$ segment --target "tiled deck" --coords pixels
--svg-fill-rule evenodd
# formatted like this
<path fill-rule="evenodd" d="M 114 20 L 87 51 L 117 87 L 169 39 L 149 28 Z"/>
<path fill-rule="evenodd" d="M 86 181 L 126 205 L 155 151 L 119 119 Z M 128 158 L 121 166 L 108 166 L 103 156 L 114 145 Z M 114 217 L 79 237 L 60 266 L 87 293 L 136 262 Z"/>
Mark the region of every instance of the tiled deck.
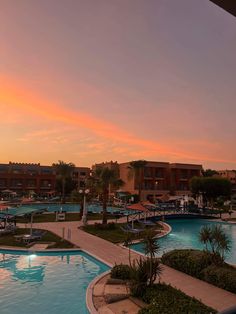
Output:
<path fill-rule="evenodd" d="M 63 228 L 65 228 L 65 237 L 67 240 L 68 230 L 69 228 L 71 231 L 71 238 L 69 240 L 74 244 L 80 247 L 80 248 L 97 257 L 101 260 L 112 266 L 116 263 L 128 263 L 128 250 L 112 243 L 87 233 L 77 228 L 80 226 L 80 222 L 60 222 L 58 223 L 46 223 L 34 224 L 34 227 L 49 230 L 62 237 L 63 232 Z M 200 300 L 205 304 L 219 311 L 223 310 L 236 304 L 236 295 L 216 287 L 166 266 L 163 266 L 163 273 L 161 279 L 162 281 L 175 287 L 181 290 L 187 294 Z M 132 258 L 138 258 L 140 254 L 132 252 Z"/>

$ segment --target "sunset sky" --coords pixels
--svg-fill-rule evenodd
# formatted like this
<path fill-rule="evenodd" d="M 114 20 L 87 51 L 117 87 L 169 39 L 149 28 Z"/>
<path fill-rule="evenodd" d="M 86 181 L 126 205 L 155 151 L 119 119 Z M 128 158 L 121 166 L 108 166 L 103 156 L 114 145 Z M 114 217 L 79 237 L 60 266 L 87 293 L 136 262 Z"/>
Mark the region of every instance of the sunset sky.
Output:
<path fill-rule="evenodd" d="M 17 162 L 39 162 L 45 166 L 61 160 L 74 163 L 78 166 L 90 166 L 96 162 L 115 160 L 122 162 L 139 159 L 202 164 L 205 168 L 222 169 L 236 169 L 236 18 L 207 0 L 24 0 L 0 0 L 0 108 L 1 112 L 0 133 L 0 163 Z"/>

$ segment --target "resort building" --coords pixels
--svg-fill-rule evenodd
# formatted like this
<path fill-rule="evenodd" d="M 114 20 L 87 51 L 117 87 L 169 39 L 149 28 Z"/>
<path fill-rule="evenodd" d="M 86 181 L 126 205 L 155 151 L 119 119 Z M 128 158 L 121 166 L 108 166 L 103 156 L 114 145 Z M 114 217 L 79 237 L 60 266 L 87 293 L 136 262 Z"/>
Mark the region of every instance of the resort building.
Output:
<path fill-rule="evenodd" d="M 75 167 L 74 171 L 72 173 L 72 177 L 73 181 L 77 182 L 77 184 L 78 188 L 82 188 L 85 187 L 86 183 L 86 181 L 89 177 L 91 172 L 90 168 L 86 167 Z"/>
<path fill-rule="evenodd" d="M 162 162 L 148 161 L 146 165 L 142 174 L 141 180 L 142 192 L 142 200 L 155 200 L 155 198 L 161 197 L 168 194 L 173 195 L 187 195 L 191 194 L 189 184 L 192 177 L 197 176 L 201 176 L 202 166 L 193 164 L 187 164 Z M 135 173 L 132 174 L 130 168 L 129 169 L 130 162 L 129 162 L 119 164 L 120 177 L 125 183 L 121 190 L 130 192 L 132 194 L 138 194 L 138 178 L 135 177 Z"/>
<path fill-rule="evenodd" d="M 0 193 L 13 193 L 19 195 L 31 195 L 35 194 L 40 195 L 53 195 L 55 192 L 56 178 L 56 174 L 55 169 L 51 166 L 44 166 L 39 163 L 19 163 L 9 162 L 9 164 L 0 164 Z M 90 168 L 84 167 L 75 167 L 75 168 L 72 174 L 72 179 L 77 182 L 77 187 L 84 187 L 86 179 L 90 176 Z"/>
<path fill-rule="evenodd" d="M 219 170 L 217 171 L 220 176 L 224 178 L 227 178 L 232 184 L 232 185 L 236 184 L 236 171 L 232 170 Z"/>

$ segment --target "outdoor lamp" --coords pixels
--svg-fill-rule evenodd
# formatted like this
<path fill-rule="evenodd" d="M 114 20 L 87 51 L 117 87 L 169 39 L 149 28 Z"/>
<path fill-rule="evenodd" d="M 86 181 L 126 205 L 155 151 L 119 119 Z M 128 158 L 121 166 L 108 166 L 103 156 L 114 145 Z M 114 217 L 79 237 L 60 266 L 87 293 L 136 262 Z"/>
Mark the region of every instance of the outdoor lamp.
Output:
<path fill-rule="evenodd" d="M 91 191 L 88 189 L 84 189 L 86 190 L 79 190 L 79 193 L 82 194 L 83 194 L 83 212 L 82 221 L 83 225 L 86 225 L 87 223 L 87 214 L 86 199 L 86 195 Z"/>

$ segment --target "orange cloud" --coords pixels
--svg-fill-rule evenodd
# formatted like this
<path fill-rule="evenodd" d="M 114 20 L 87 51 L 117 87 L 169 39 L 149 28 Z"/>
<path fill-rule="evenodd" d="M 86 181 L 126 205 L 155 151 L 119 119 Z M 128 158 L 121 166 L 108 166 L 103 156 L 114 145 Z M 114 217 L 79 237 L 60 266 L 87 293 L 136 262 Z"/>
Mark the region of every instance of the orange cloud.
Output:
<path fill-rule="evenodd" d="M 33 115 L 35 119 L 41 118 L 50 121 L 56 121 L 62 123 L 63 126 L 73 126 L 88 129 L 98 136 L 117 142 L 126 146 L 130 155 L 131 153 L 132 147 L 135 152 L 135 155 L 139 155 L 142 158 L 150 156 L 170 156 L 175 159 L 179 159 L 179 158 L 198 161 L 202 163 L 204 161 L 209 161 L 229 163 L 236 163 L 236 160 L 225 160 L 205 155 L 197 155 L 177 149 L 169 143 L 166 145 L 153 141 L 140 138 L 111 123 L 101 119 L 98 119 L 89 114 L 79 112 L 58 104 L 52 102 L 45 99 L 23 86 L 16 81 L 4 77 L 0 77 L 0 102 L 2 111 L 9 110 L 12 112 L 17 111 L 17 114 L 22 113 L 29 116 Z M 50 131 L 45 131 L 44 135 L 46 135 Z M 99 147 L 104 147 L 101 143 Z"/>

